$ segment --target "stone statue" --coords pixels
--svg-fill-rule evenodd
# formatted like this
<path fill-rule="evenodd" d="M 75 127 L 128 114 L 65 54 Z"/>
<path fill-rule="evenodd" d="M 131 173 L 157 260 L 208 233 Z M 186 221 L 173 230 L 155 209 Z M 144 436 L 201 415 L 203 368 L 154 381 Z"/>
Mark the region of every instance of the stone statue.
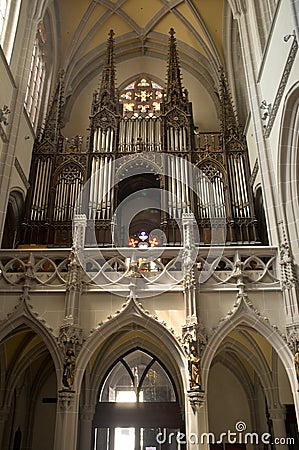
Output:
<path fill-rule="evenodd" d="M 67 348 L 66 354 L 64 362 L 63 374 L 62 381 L 63 385 L 68 388 L 71 388 L 74 382 L 75 362 L 76 360 L 74 352 L 72 347 L 68 347 L 70 348 Z"/>
<path fill-rule="evenodd" d="M 194 346 L 192 345 L 190 349 L 188 365 L 189 373 L 190 388 L 193 389 L 191 388 L 199 387 L 200 390 L 202 385 L 201 370 L 201 361 Z"/>

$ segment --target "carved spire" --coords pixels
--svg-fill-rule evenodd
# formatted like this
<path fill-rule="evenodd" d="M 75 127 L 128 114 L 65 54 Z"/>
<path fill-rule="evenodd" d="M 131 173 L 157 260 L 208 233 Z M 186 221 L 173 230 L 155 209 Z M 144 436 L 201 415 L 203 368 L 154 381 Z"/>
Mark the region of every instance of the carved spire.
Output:
<path fill-rule="evenodd" d="M 56 144 L 61 136 L 61 130 L 64 126 L 63 119 L 64 97 L 64 72 L 62 69 L 59 74 L 59 77 L 56 89 L 51 103 L 48 112 L 43 129 L 41 135 L 41 141 L 48 140 Z"/>
<path fill-rule="evenodd" d="M 99 92 L 97 100 L 97 110 L 104 106 L 105 107 L 109 107 L 109 109 L 114 109 L 114 107 L 117 103 L 117 99 L 115 83 L 115 74 L 114 51 L 114 36 L 115 34 L 113 30 L 110 30 L 107 45 L 105 60 Z"/>
<path fill-rule="evenodd" d="M 220 68 L 219 73 L 220 71 L 219 90 L 220 95 L 221 117 L 221 128 L 224 140 L 226 140 L 233 136 L 237 138 L 241 138 L 242 134 L 239 126 L 236 113 L 234 109 L 231 93 L 228 84 L 223 68 Z"/>
<path fill-rule="evenodd" d="M 172 27 L 169 32 L 170 36 L 169 41 L 169 48 L 168 61 L 167 76 L 166 99 L 166 103 L 170 103 L 174 106 L 185 102 L 186 91 L 183 93 L 182 83 L 181 79 L 181 75 L 179 59 L 177 51 L 176 38 L 174 37 L 175 33 L 174 29 Z"/>

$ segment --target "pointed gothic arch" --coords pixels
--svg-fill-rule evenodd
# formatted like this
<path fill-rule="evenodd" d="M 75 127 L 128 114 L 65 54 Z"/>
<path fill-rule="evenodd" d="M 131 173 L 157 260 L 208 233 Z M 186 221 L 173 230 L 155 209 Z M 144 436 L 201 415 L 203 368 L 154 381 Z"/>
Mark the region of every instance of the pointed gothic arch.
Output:
<path fill-rule="evenodd" d="M 257 310 L 242 297 L 235 306 L 220 323 L 209 342 L 202 359 L 203 379 L 204 388 L 207 392 L 210 431 L 217 434 L 227 427 L 234 427 L 240 416 L 248 429 L 264 431 L 277 438 L 281 432 L 280 426 L 284 427 L 286 404 L 298 413 L 297 383 L 294 369 L 293 356 L 285 340 L 276 328 L 272 327 L 268 319 L 261 316 Z M 230 386 L 222 400 L 235 412 L 229 418 L 224 417 L 224 409 L 219 408 L 218 415 L 213 413 L 213 405 L 225 386 Z M 285 403 L 283 391 L 288 390 L 289 400 Z M 264 416 L 255 413 L 257 409 L 264 412 Z M 282 379 L 278 376 L 279 366 Z M 235 402 L 234 398 L 238 398 L 238 403 Z M 221 365 L 216 367 L 218 361 Z"/>
<path fill-rule="evenodd" d="M 286 225 L 289 239 L 292 243 L 293 247 L 293 254 L 299 254 L 299 214 L 298 210 L 299 188 L 299 150 L 299 139 L 298 135 L 299 119 L 299 84 L 298 82 L 291 87 L 286 96 L 283 109 L 281 124 L 281 131 L 279 140 L 278 167 L 278 181 L 279 187 L 278 191 L 280 197 L 279 202 L 282 206 L 282 210 Z"/>
<path fill-rule="evenodd" d="M 299 405 L 297 395 L 294 394 L 297 390 L 297 386 L 296 377 L 293 365 L 293 356 L 286 342 L 278 331 L 278 330 L 274 328 L 264 319 L 242 298 L 236 307 L 234 312 L 230 312 L 217 328 L 217 332 L 214 333 L 209 342 L 209 346 L 207 346 L 202 358 L 203 382 L 205 387 L 207 383 L 207 379 L 212 361 L 216 354 L 221 344 L 231 331 L 235 330 L 239 326 L 246 326 L 258 333 L 272 346 L 279 356 L 286 371 L 293 394 L 295 406 L 296 405 L 297 409 Z"/>
<path fill-rule="evenodd" d="M 25 300 L 21 300 L 15 311 L 8 316 L 7 320 L 3 321 L 0 334 L 1 350 L 6 353 L 6 360 L 1 365 L 1 371 L 6 376 L 1 379 L 1 388 L 0 403 L 3 416 L 0 444 L 4 448 L 9 448 L 12 444 L 17 426 L 22 440 L 22 447 L 37 448 L 33 442 L 39 439 L 40 425 L 40 419 L 44 413 L 46 417 L 43 431 L 49 438 L 44 448 L 50 449 L 53 444 L 55 429 L 55 420 L 56 406 L 53 401 L 51 407 L 45 407 L 46 401 L 45 396 L 55 400 L 57 393 L 57 388 L 60 384 L 60 376 L 62 369 L 61 357 L 55 337 L 45 325 L 31 310 Z M 21 419 L 16 411 L 23 410 Z"/>
<path fill-rule="evenodd" d="M 5 221 L 2 242 L 2 248 L 16 248 L 19 243 L 20 237 L 19 235 L 20 225 L 23 218 L 24 210 L 24 192 L 17 188 L 11 190 L 8 201 Z"/>
<path fill-rule="evenodd" d="M 122 310 L 111 318 L 107 320 L 94 331 L 86 340 L 76 362 L 76 367 L 77 375 L 75 379 L 75 386 L 79 388 L 90 359 L 96 355 L 98 349 L 105 344 L 109 346 L 110 339 L 113 339 L 117 333 L 120 335 L 131 330 L 138 330 L 139 334 L 134 343 L 135 346 L 141 346 L 151 353 L 156 354 L 167 367 L 171 364 L 171 370 L 176 374 L 172 376 L 176 381 L 178 391 L 184 392 L 188 389 L 187 380 L 187 363 L 183 349 L 175 335 L 156 319 L 142 309 L 132 297 L 127 302 Z M 131 340 L 125 342 L 116 349 L 114 355 L 119 356 L 130 349 Z M 164 351 L 158 348 L 162 340 Z M 109 363 L 106 367 L 104 363 L 104 368 L 109 369 Z"/>
<path fill-rule="evenodd" d="M 51 356 L 55 368 L 58 372 L 62 370 L 62 356 L 58 347 L 57 341 L 55 337 L 52 333 L 38 317 L 33 313 L 25 302 L 22 302 L 16 309 L 14 312 L 9 315 L 2 325 L 0 332 L 0 342 L 4 342 L 8 338 L 14 334 L 14 330 L 18 329 L 20 327 L 25 326 L 34 331 L 37 335 L 41 337 Z"/>
<path fill-rule="evenodd" d="M 81 398 L 81 410 L 84 417 L 84 411 L 88 411 L 89 422 L 87 426 L 89 431 L 82 430 L 80 437 L 81 447 L 86 449 L 87 441 L 94 439 L 94 428 L 96 423 L 103 423 L 93 421 L 96 407 L 98 403 L 99 389 L 114 365 L 125 355 L 136 349 L 140 349 L 144 352 L 152 356 L 159 361 L 169 375 L 177 393 L 177 399 L 172 406 L 178 412 L 178 405 L 184 410 L 186 400 L 184 394 L 188 387 L 188 376 L 187 363 L 183 349 L 173 332 L 146 311 L 136 299 L 130 298 L 120 311 L 108 319 L 93 332 L 84 343 L 76 362 L 76 373 L 74 389 L 83 391 L 81 386 L 85 386 L 84 394 Z M 136 412 L 131 411 L 133 424 Z M 111 423 L 112 431 L 117 426 Z M 114 406 L 108 406 L 108 410 Z"/>

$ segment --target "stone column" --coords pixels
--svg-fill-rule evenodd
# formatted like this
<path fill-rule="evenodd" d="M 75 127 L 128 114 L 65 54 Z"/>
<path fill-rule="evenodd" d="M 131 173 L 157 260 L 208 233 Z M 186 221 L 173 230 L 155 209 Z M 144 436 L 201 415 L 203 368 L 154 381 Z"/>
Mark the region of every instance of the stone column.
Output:
<path fill-rule="evenodd" d="M 54 450 L 75 450 L 77 447 L 78 421 L 78 407 L 79 403 L 78 394 L 72 390 L 63 389 L 58 392 L 58 401 L 56 417 L 56 425 L 54 446 Z"/>
<path fill-rule="evenodd" d="M 196 282 L 194 270 L 194 266 L 196 261 L 197 251 L 195 247 L 194 232 L 195 217 L 194 217 L 193 213 L 183 213 L 182 217 L 183 233 L 183 246 L 184 248 L 182 258 L 182 263 L 184 279 L 184 292 L 186 315 L 186 323 L 198 323 L 197 313 L 196 294 Z"/>
<path fill-rule="evenodd" d="M 80 415 L 80 429 L 79 446 L 79 450 L 89 450 L 91 447 L 92 428 L 92 424 L 94 413 L 94 412 L 93 408 L 85 406 L 82 411 Z"/>
<path fill-rule="evenodd" d="M 199 390 L 193 389 L 188 392 L 188 404 L 186 410 L 186 444 L 187 450 L 210 450 L 209 442 L 212 443 L 213 441 L 209 439 L 208 412 L 205 394 L 205 392 Z"/>
<path fill-rule="evenodd" d="M 64 361 L 62 371 L 61 386 L 64 387 L 58 391 L 58 403 L 56 417 L 56 426 L 54 450 L 77 450 L 78 432 L 79 395 L 74 389 L 76 374 L 76 360 L 82 346 L 83 340 L 81 327 L 79 323 L 79 312 L 82 287 L 82 270 L 76 253 L 84 246 L 84 237 L 86 221 L 85 215 L 81 217 L 76 216 L 74 241 L 69 258 L 68 275 L 66 285 L 65 310 L 65 316 L 59 332 L 58 343 L 64 357 Z"/>
<path fill-rule="evenodd" d="M 285 425 L 285 408 L 280 406 L 279 407 L 269 408 L 269 417 L 272 422 L 272 426 L 274 434 L 274 436 L 272 436 L 272 441 L 273 443 L 275 438 L 285 438 L 287 437 Z M 274 446 L 275 450 L 285 450 L 286 446 L 286 444 L 275 444 Z"/>
<path fill-rule="evenodd" d="M 4 430 L 9 416 L 10 408 L 8 407 L 4 407 L 6 408 L 1 409 L 0 414 L 0 446 L 2 449 L 2 446 L 5 447 L 4 438 Z"/>

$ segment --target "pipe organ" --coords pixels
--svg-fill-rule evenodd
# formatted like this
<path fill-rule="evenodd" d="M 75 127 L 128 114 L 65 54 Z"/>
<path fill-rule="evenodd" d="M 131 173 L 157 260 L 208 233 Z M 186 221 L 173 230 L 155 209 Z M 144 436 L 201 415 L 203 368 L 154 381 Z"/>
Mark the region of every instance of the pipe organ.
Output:
<path fill-rule="evenodd" d="M 119 129 L 119 135 L 118 152 L 120 153 L 146 151 L 162 151 L 161 133 L 162 124 L 161 117 L 145 116 L 126 116 L 120 120 Z"/>
<path fill-rule="evenodd" d="M 115 85 L 114 44 L 113 31 L 109 35 L 105 62 L 99 90 L 93 95 L 90 118 L 90 134 L 85 147 L 82 137 L 67 139 L 62 136 L 63 73 L 60 78 L 43 131 L 35 143 L 31 168 L 30 183 L 23 229 L 23 243 L 62 246 L 71 244 L 73 210 L 84 183 L 89 180 L 86 211 L 87 225 L 93 222 L 99 246 L 112 246 L 111 228 L 115 223 L 114 214 L 124 195 L 130 196 L 143 186 L 161 189 L 160 206 L 148 210 L 136 218 L 148 234 L 152 228 L 159 228 L 165 233 L 168 245 L 181 245 L 180 225 L 183 213 L 193 212 L 199 229 L 198 244 L 203 245 L 211 243 L 212 228 L 217 228 L 220 241 L 224 239 L 227 244 L 240 243 L 253 244 L 258 242 L 252 195 L 249 184 L 250 173 L 246 143 L 238 127 L 224 73 L 221 72 L 219 83 L 219 106 L 221 113 L 221 132 L 201 133 L 194 127 L 192 110 L 187 91 L 182 88 L 179 62 L 173 28 L 170 32 L 166 89 L 144 74 L 130 83 L 119 95 Z M 138 156 L 150 152 L 155 155 L 168 154 L 163 170 L 168 176 L 160 175 L 153 164 L 149 171 L 157 177 L 145 174 L 123 181 L 116 172 L 115 162 L 124 155 L 137 156 L 134 160 L 138 165 Z M 197 168 L 196 177 L 190 170 L 190 165 Z"/>

